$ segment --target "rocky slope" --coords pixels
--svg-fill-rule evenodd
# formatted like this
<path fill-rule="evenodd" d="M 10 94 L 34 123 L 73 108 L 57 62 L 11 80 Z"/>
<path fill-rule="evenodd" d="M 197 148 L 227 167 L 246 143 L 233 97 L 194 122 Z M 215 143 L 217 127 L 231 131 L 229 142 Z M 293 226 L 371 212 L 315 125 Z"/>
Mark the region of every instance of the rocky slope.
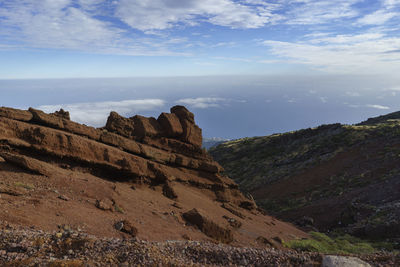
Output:
<path fill-rule="evenodd" d="M 56 231 L 61 228 L 76 229 L 98 237 L 117 238 L 137 237 L 141 240 L 154 241 L 177 240 L 195 240 L 227 243 L 238 246 L 280 247 L 281 240 L 306 237 L 305 233 L 291 225 L 277 220 L 260 212 L 252 199 L 244 196 L 233 181 L 222 173 L 223 168 L 201 149 L 202 139 L 201 129 L 195 124 L 194 115 L 182 106 L 174 106 L 169 113 L 162 113 L 157 119 L 138 116 L 125 118 L 112 111 L 104 128 L 97 129 L 73 122 L 69 118 L 69 113 L 61 110 L 50 115 L 36 109 L 22 110 L 0 107 L 0 221 L 6 221 L 10 224 L 50 231 Z"/>
<path fill-rule="evenodd" d="M 226 169 L 225 173 L 237 182 L 242 189 L 250 193 L 259 205 L 278 217 L 295 223 L 306 228 L 328 232 L 333 230 L 363 237 L 383 239 L 390 238 L 399 244 L 400 234 L 400 113 L 393 113 L 385 116 L 370 119 L 357 125 L 343 125 L 339 124 L 325 125 L 315 128 L 263 137 L 245 138 L 225 143 L 211 149 L 210 154 Z"/>

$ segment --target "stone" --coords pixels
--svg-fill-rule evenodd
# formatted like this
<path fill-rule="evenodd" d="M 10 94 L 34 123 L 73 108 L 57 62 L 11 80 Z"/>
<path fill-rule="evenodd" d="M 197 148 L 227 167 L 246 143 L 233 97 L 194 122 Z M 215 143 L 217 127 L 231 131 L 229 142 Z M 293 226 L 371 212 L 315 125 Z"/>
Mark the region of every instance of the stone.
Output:
<path fill-rule="evenodd" d="M 108 131 L 113 132 L 128 138 L 132 136 L 134 129 L 134 124 L 132 120 L 131 119 L 120 116 L 117 112 L 112 111 L 109 116 L 105 127 Z"/>
<path fill-rule="evenodd" d="M 175 191 L 171 183 L 167 181 L 163 186 L 163 195 L 170 199 L 177 199 L 178 196 Z"/>
<path fill-rule="evenodd" d="M 257 208 L 257 207 L 254 201 L 243 201 L 238 205 L 242 208 L 249 210 L 253 210 Z"/>
<path fill-rule="evenodd" d="M 33 118 L 33 117 L 32 113 L 26 110 L 21 110 L 10 108 L 4 107 L 0 107 L 0 116 L 5 117 L 11 119 L 28 122 L 29 121 Z"/>
<path fill-rule="evenodd" d="M 100 130 L 95 129 L 95 128 L 84 125 L 68 120 L 64 119 L 63 121 L 64 127 L 65 130 L 72 133 L 88 137 L 91 139 L 95 140 L 99 140 L 100 138 L 101 133 Z"/>
<path fill-rule="evenodd" d="M 193 124 L 194 124 L 194 114 L 187 109 L 186 107 L 178 105 L 176 105 L 170 109 L 171 113 L 172 113 L 176 114 L 180 121 L 181 120 L 186 120 Z"/>
<path fill-rule="evenodd" d="M 222 227 L 208 218 L 200 211 L 195 208 L 187 212 L 183 213 L 183 218 L 189 223 L 196 226 L 198 229 L 208 236 L 218 241 L 225 243 L 229 243 L 233 241 L 233 235 L 231 230 Z"/>
<path fill-rule="evenodd" d="M 202 130 L 196 125 L 192 123 L 187 120 L 181 120 L 182 127 L 183 129 L 183 133 L 181 137 L 181 139 L 185 142 L 189 143 L 199 148 L 202 146 Z"/>
<path fill-rule="evenodd" d="M 193 145 L 198 148 L 201 148 L 202 144 L 202 132 L 200 128 L 196 125 L 194 119 L 194 115 L 183 106 L 178 106 L 171 107 L 171 113 L 175 114 L 178 117 L 182 127 L 183 131 L 182 135 L 178 138 L 181 140 L 187 143 L 189 143 Z"/>
<path fill-rule="evenodd" d="M 127 220 L 117 222 L 114 226 L 116 230 L 117 228 L 117 230 L 128 234 L 132 236 L 132 237 L 136 237 L 136 236 L 138 232 L 137 228 L 129 221 Z"/>
<path fill-rule="evenodd" d="M 152 117 L 149 118 L 138 115 L 135 116 L 131 118 L 133 121 L 135 126 L 134 128 L 133 135 L 139 138 L 143 138 L 147 136 L 152 137 L 157 137 L 162 135 L 162 130 L 160 125 L 156 119 Z"/>
<path fill-rule="evenodd" d="M 32 113 L 33 117 L 33 121 L 41 125 L 50 127 L 58 129 L 64 129 L 63 119 L 60 117 L 55 115 L 47 114 L 40 110 L 32 109 L 34 108 L 29 108 L 29 111 Z"/>
<path fill-rule="evenodd" d="M 49 177 L 53 174 L 55 173 L 55 168 L 50 164 L 31 158 L 26 156 L 13 154 L 6 152 L 0 152 L 0 155 L 5 161 L 18 166 L 24 169 L 32 172 L 36 174 L 44 175 Z"/>
<path fill-rule="evenodd" d="M 95 206 L 99 209 L 106 211 L 112 211 L 113 207 L 113 203 L 114 204 L 110 199 L 103 199 L 99 200 L 96 200 Z"/>
<path fill-rule="evenodd" d="M 325 255 L 327 256 L 323 256 L 322 267 L 371 267 L 371 265 L 363 261 L 358 258 L 354 257 L 341 256 Z"/>
<path fill-rule="evenodd" d="M 70 115 L 68 111 L 64 111 L 62 108 L 58 111 L 53 112 L 55 113 L 50 113 L 50 115 L 54 115 L 66 120 L 70 120 Z"/>
<path fill-rule="evenodd" d="M 157 120 L 159 123 L 166 137 L 177 137 L 183 134 L 183 129 L 179 119 L 176 114 L 172 113 L 161 113 Z"/>

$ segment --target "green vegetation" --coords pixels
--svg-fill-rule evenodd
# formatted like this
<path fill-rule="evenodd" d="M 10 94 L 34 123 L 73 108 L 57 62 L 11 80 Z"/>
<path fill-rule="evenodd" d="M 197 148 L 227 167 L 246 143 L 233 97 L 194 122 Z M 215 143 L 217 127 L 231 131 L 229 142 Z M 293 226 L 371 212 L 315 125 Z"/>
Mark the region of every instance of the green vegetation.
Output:
<path fill-rule="evenodd" d="M 17 187 L 21 187 L 24 188 L 28 190 L 31 190 L 35 188 L 34 185 L 30 184 L 28 184 L 20 182 L 16 182 L 13 184 Z"/>
<path fill-rule="evenodd" d="M 114 210 L 117 212 L 121 213 L 125 213 L 124 209 L 116 204 L 114 204 Z"/>
<path fill-rule="evenodd" d="M 310 239 L 293 240 L 285 242 L 284 243 L 285 246 L 296 250 L 305 251 L 325 253 L 340 254 L 362 254 L 373 253 L 374 251 L 383 249 L 392 251 L 393 247 L 390 243 L 380 242 L 369 242 L 347 235 L 339 236 L 332 238 L 322 233 L 316 232 L 311 232 L 310 234 L 312 238 Z"/>
<path fill-rule="evenodd" d="M 371 119 L 356 125 L 333 124 L 284 133 L 261 137 L 244 138 L 223 143 L 210 149 L 209 153 L 224 167 L 226 174 L 239 184 L 240 189 L 254 195 L 258 206 L 279 218 L 281 216 L 295 223 L 299 220 L 299 211 L 303 211 L 304 215 L 319 221 L 324 207 L 339 206 L 331 212 L 332 225 L 324 222 L 316 224 L 321 229 L 346 229 L 347 232 L 370 238 L 382 239 L 399 237 L 390 234 L 390 228 L 398 222 L 398 207 L 393 202 L 399 196 L 390 184 L 400 176 L 400 112 Z M 317 250 L 345 250 L 349 253 L 353 250 L 363 251 L 374 248 L 376 242 L 352 242 L 342 235 L 328 241 L 320 238 L 309 240 L 297 240 L 288 245 Z M 375 229 L 370 231 L 365 229 Z"/>

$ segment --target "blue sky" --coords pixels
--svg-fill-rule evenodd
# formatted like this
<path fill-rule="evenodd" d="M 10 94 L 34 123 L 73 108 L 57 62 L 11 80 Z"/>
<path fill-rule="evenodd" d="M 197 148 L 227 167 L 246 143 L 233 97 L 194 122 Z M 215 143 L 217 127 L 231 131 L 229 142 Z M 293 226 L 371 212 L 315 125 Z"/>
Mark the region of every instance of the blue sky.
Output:
<path fill-rule="evenodd" d="M 310 72 L 339 73 L 393 73 L 400 69 L 399 0 L 338 0 L 332 1 L 318 0 L 277 0 L 273 1 L 253 0 L 154 0 L 150 1 L 128 0 L 0 0 L 0 78 L 6 79 L 17 78 L 110 77 L 251 74 L 301 73 Z"/>
<path fill-rule="evenodd" d="M 116 110 L 126 116 L 141 113 L 154 116 L 175 104 L 183 104 L 195 111 L 206 136 L 234 137 L 258 135 L 296 129 L 336 121 L 353 123 L 371 116 L 399 110 L 400 30 L 400 0 L 337 0 L 333 1 L 299 0 L 103 0 L 0 0 L 0 93 L 1 105 L 25 108 L 30 106 L 39 107 L 48 111 L 61 107 L 71 110 L 73 118 L 84 123 L 101 127 L 109 110 Z"/>

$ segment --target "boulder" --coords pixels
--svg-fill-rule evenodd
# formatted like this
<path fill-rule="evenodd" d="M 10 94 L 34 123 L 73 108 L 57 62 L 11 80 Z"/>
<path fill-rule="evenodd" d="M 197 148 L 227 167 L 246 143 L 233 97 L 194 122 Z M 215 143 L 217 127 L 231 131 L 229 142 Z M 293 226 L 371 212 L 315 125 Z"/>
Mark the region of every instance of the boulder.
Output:
<path fill-rule="evenodd" d="M 189 143 L 195 146 L 196 147 L 201 148 L 202 144 L 202 130 L 196 125 L 187 120 L 181 120 L 183 131 L 181 138 L 184 142 Z"/>
<path fill-rule="evenodd" d="M 200 128 L 196 125 L 194 119 L 194 115 L 183 106 L 178 106 L 171 107 L 171 113 L 175 114 L 179 119 L 182 127 L 183 131 L 182 135 L 180 136 L 180 140 L 193 145 L 198 148 L 201 148 L 202 144 L 202 132 Z"/>
<path fill-rule="evenodd" d="M 99 209 L 106 211 L 112 211 L 113 209 L 113 204 L 114 204 L 112 200 L 108 199 L 99 199 L 101 200 L 96 200 L 95 206 Z"/>
<path fill-rule="evenodd" d="M 371 267 L 371 265 L 355 257 L 339 256 L 328 255 L 323 257 L 322 267 Z"/>
<path fill-rule="evenodd" d="M 138 115 L 137 115 L 129 119 L 133 120 L 135 126 L 134 128 L 133 135 L 140 138 L 144 138 L 146 136 L 153 137 L 157 137 L 162 135 L 162 130 L 160 125 L 156 119 L 152 117 L 149 118 Z"/>
<path fill-rule="evenodd" d="M 164 185 L 163 188 L 163 195 L 170 199 L 174 199 L 173 200 L 177 198 L 178 197 L 171 183 L 167 181 Z"/>
<path fill-rule="evenodd" d="M 132 236 L 132 237 L 136 237 L 136 236 L 138 232 L 137 228 L 129 221 L 127 220 L 117 222 L 114 226 L 115 228 L 116 229 L 120 231 L 128 234 Z"/>
<path fill-rule="evenodd" d="M 53 112 L 55 113 L 50 113 L 50 115 L 54 115 L 66 120 L 70 120 L 70 115 L 68 111 L 63 111 L 65 110 L 61 109 L 58 111 Z"/>
<path fill-rule="evenodd" d="M 34 108 L 29 108 L 29 111 L 32 113 L 33 117 L 33 121 L 41 125 L 50 127 L 58 129 L 64 129 L 64 125 L 63 120 L 61 117 L 54 115 L 50 114 L 46 114 L 46 113 L 40 110 L 32 109 Z"/>
<path fill-rule="evenodd" d="M 0 116 L 5 117 L 11 119 L 28 122 L 29 121 L 33 118 L 33 117 L 32 113 L 26 110 L 21 110 L 10 108 L 4 107 L 0 107 Z"/>
<path fill-rule="evenodd" d="M 157 120 L 159 123 L 163 131 L 167 137 L 177 137 L 183 134 L 183 131 L 182 126 L 179 119 L 176 114 L 172 113 L 161 113 Z"/>
<path fill-rule="evenodd" d="M 194 118 L 194 114 L 187 109 L 186 107 L 178 105 L 176 105 L 170 109 L 171 113 L 176 114 L 176 115 L 179 119 L 180 120 L 187 120 L 191 123 L 193 124 L 195 123 Z"/>
<path fill-rule="evenodd" d="M 134 130 L 134 125 L 132 120 L 131 119 L 120 116 L 117 112 L 112 111 L 109 116 L 105 127 L 108 131 L 117 133 L 118 134 L 127 137 L 131 137 Z"/>
<path fill-rule="evenodd" d="M 233 235 L 231 230 L 222 227 L 205 216 L 203 213 L 196 209 L 193 209 L 183 214 L 183 218 L 189 223 L 196 226 L 201 231 L 208 236 L 218 241 L 225 243 L 229 243 L 233 241 Z"/>

